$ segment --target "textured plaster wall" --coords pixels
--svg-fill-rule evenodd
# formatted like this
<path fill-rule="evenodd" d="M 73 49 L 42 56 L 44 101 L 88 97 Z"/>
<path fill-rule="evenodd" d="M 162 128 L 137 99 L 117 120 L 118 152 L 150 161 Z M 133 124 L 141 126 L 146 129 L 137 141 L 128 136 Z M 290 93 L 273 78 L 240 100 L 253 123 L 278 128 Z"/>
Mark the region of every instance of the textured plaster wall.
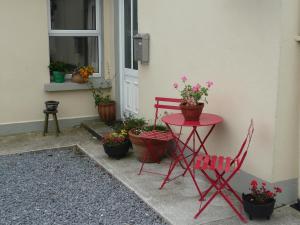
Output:
<path fill-rule="evenodd" d="M 155 96 L 179 97 L 178 93 L 172 88 L 172 83 L 178 80 L 181 74 L 186 73 L 192 82 L 203 82 L 211 79 L 216 83 L 209 96 L 209 104 L 205 106 L 204 112 L 217 113 L 225 119 L 224 123 L 218 126 L 208 141 L 208 149 L 219 154 L 230 155 L 234 154 L 240 146 L 251 117 L 255 122 L 255 133 L 252 145 L 245 165 L 243 169 L 249 173 L 269 181 L 273 180 L 275 134 L 276 114 L 278 98 L 279 65 L 281 45 L 281 0 L 192 0 L 185 1 L 177 0 L 167 0 L 163 1 L 155 0 L 139 0 L 139 32 L 150 33 L 150 65 L 140 66 L 139 72 L 140 94 L 140 114 L 149 118 L 153 117 L 153 100 Z"/>
<path fill-rule="evenodd" d="M 43 115 L 44 101 L 54 99 L 60 101 L 59 112 L 59 118 L 65 118 L 96 116 L 97 112 L 94 106 L 93 100 L 89 91 L 80 91 L 49 93 L 43 91 L 44 84 L 49 82 L 49 74 L 47 66 L 49 62 L 48 33 L 47 0 L 2 0 L 0 3 L 0 25 L 1 29 L 0 54 L 1 65 L 0 76 L 0 124 L 27 121 L 34 121 L 43 120 Z M 104 0 L 104 11 L 110 7 L 110 1 Z M 104 43 L 106 47 L 106 41 L 110 40 L 109 33 L 105 36 Z M 113 66 L 110 61 L 111 57 L 107 59 L 104 56 L 104 61 Z M 111 27 L 106 23 L 104 27 Z M 104 22 L 112 22 L 110 21 L 104 20 Z M 109 52 L 105 50 L 104 53 Z"/>

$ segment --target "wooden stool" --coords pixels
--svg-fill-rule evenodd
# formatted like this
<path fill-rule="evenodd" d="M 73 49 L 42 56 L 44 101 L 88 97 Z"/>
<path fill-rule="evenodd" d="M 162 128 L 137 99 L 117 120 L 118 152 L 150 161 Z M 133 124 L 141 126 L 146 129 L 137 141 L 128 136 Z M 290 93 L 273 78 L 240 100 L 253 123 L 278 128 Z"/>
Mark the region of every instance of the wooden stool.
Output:
<path fill-rule="evenodd" d="M 54 122 L 55 120 L 56 130 L 56 135 L 58 136 L 60 132 L 59 126 L 57 118 L 57 115 L 56 115 L 58 111 L 56 110 L 54 111 L 44 110 L 45 115 L 44 130 L 43 135 L 45 136 L 47 132 L 48 134 L 48 126 L 49 114 L 52 114 L 53 116 Z"/>

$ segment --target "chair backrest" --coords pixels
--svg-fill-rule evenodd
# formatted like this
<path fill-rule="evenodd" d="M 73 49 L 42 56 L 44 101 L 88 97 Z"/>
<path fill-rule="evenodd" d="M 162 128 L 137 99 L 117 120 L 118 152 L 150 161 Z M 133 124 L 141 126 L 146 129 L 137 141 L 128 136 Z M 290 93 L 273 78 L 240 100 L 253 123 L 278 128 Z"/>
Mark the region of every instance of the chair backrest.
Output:
<path fill-rule="evenodd" d="M 181 101 L 181 99 L 177 98 L 173 98 L 159 97 L 155 97 L 155 102 L 156 102 L 154 106 L 155 110 L 154 128 L 155 130 L 157 123 L 159 110 L 161 109 L 176 110 L 181 110 L 179 104 Z"/>
<path fill-rule="evenodd" d="M 249 126 L 248 131 L 248 132 L 240 148 L 240 149 L 234 159 L 239 161 L 238 165 L 239 169 L 242 165 L 248 152 L 249 147 L 251 142 L 254 130 L 254 125 L 253 120 L 252 118 Z"/>

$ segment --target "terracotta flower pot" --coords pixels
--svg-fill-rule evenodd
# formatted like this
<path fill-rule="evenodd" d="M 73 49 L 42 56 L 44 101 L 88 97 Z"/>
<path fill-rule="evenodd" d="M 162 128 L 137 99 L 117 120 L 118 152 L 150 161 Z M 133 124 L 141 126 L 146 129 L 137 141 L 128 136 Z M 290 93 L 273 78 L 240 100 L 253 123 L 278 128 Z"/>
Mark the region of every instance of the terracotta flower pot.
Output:
<path fill-rule="evenodd" d="M 183 115 L 186 121 L 198 121 L 202 112 L 202 111 L 204 107 L 204 103 L 200 103 L 197 105 L 193 106 L 182 104 L 180 104 L 180 107 Z"/>
<path fill-rule="evenodd" d="M 73 81 L 71 82 L 80 83 L 84 83 L 88 82 L 84 80 L 82 76 L 78 73 L 73 73 L 72 76 L 71 80 Z"/>
<path fill-rule="evenodd" d="M 132 144 L 135 154 L 139 161 L 147 163 L 152 163 L 160 161 L 165 155 L 167 150 L 169 146 L 169 143 L 165 144 L 167 143 L 163 141 L 153 140 L 152 143 L 151 143 L 156 152 L 156 157 L 148 153 L 148 151 L 145 142 L 138 136 L 140 135 L 136 135 L 131 131 L 129 131 L 129 138 Z"/>
<path fill-rule="evenodd" d="M 265 203 L 261 204 L 257 204 L 257 203 L 251 201 L 252 197 L 251 194 L 242 194 L 244 210 L 249 215 L 249 219 L 251 220 L 254 218 L 264 218 L 269 219 L 273 212 L 275 204 L 275 199 L 270 199 Z"/>
<path fill-rule="evenodd" d="M 98 112 L 101 120 L 105 122 L 112 122 L 116 120 L 116 109 L 115 102 L 113 101 L 111 102 L 106 104 L 102 104 L 102 103 L 98 105 Z"/>

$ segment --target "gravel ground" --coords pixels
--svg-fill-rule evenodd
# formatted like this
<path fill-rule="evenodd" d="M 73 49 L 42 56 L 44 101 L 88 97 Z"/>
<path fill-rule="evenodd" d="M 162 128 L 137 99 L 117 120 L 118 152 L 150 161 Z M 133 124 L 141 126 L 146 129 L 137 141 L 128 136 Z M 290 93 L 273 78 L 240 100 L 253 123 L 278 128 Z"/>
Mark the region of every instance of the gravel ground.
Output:
<path fill-rule="evenodd" d="M 136 195 L 87 156 L 75 150 L 69 149 L 63 150 L 48 150 L 37 152 L 3 156 L 0 157 L 0 224 L 22 224 L 39 225 L 52 224 L 76 224 L 85 225 L 89 224 L 130 225 L 136 224 L 141 225 L 152 225 L 165 224 L 159 216 Z"/>

